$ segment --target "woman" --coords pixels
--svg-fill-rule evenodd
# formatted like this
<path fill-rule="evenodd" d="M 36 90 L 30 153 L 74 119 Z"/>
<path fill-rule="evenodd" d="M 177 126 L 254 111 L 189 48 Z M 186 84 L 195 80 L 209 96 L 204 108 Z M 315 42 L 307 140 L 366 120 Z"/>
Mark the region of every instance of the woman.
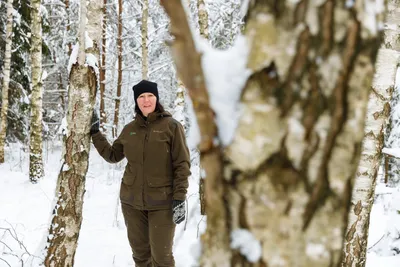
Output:
<path fill-rule="evenodd" d="M 122 210 L 135 263 L 137 267 L 175 266 L 172 250 L 175 225 L 183 221 L 185 217 L 185 208 L 184 201 L 186 196 L 190 171 L 190 158 L 182 125 L 172 117 L 170 113 L 166 112 L 159 102 L 157 83 L 144 80 L 133 86 L 136 116 L 135 120 L 126 125 L 117 139 L 111 146 L 99 130 L 99 124 L 97 115 L 93 115 L 93 123 L 90 131 L 94 145 L 99 153 L 107 162 L 116 163 L 126 157 L 128 162 L 123 176 L 120 191 Z"/>

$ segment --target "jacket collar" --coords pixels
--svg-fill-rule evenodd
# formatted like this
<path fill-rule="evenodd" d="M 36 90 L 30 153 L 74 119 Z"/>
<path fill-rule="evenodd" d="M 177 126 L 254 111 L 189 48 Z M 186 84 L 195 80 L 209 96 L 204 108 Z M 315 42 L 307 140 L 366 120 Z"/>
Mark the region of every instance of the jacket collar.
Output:
<path fill-rule="evenodd" d="M 168 112 L 167 111 L 161 112 L 156 111 L 151 113 L 147 116 L 147 120 L 144 119 L 142 115 L 138 114 L 136 114 L 136 119 L 141 126 L 145 126 L 153 122 L 154 122 L 160 118 L 167 117 L 172 117 L 172 115 Z"/>

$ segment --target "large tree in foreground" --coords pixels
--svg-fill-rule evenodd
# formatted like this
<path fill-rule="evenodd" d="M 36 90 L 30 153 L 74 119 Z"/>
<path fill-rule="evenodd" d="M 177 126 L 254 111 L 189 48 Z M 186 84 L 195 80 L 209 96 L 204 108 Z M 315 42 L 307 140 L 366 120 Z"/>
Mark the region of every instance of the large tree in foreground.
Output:
<path fill-rule="evenodd" d="M 90 143 L 89 129 L 98 85 L 99 47 L 101 43 L 101 29 L 103 0 L 91 0 L 86 4 L 86 0 L 81 0 L 79 39 L 79 45 L 75 46 L 70 62 L 72 64 L 69 79 L 68 111 L 67 115 L 68 131 L 65 143 L 65 154 L 63 160 L 63 166 L 59 175 L 56 196 L 56 205 L 54 209 L 48 237 L 47 254 L 44 262 L 46 267 L 56 266 L 61 267 L 73 266 L 82 219 L 82 211 L 85 186 L 85 177 L 87 172 Z"/>
<path fill-rule="evenodd" d="M 218 130 L 210 104 L 201 63 L 201 54 L 196 50 L 183 8 L 180 0 L 161 0 L 163 5 L 171 20 L 171 33 L 175 38 L 171 46 L 178 73 L 189 91 L 197 117 L 200 133 L 201 164 L 204 169 L 206 201 L 207 229 L 202 238 L 203 247 L 202 266 L 337 266 L 341 264 L 344 233 L 346 228 L 353 183 L 360 156 L 366 110 L 380 38 L 379 26 L 383 23 L 384 6 L 375 6 L 375 1 L 309 1 L 248 1 L 244 35 L 247 43 L 247 50 L 246 67 L 250 72 L 241 93 L 242 112 L 232 142 L 223 149 L 215 140 Z M 229 88 L 234 91 L 234 83 Z M 209 82 L 214 77 L 207 77 Z"/>

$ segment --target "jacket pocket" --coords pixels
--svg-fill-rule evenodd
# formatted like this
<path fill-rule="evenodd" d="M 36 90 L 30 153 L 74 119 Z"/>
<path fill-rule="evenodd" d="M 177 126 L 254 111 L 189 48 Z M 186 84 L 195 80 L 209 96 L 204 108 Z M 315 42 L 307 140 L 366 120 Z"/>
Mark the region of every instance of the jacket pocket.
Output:
<path fill-rule="evenodd" d="M 147 179 L 147 183 L 149 187 L 154 188 L 163 187 L 172 186 L 172 178 L 168 177 L 169 178 L 161 177 L 158 177 L 154 178 L 149 178 Z"/>
<path fill-rule="evenodd" d="M 154 179 L 148 179 L 147 181 L 147 185 L 150 187 L 155 188 L 159 187 L 172 186 L 172 179 L 170 178 L 164 179 L 166 178 L 158 178 Z"/>
<path fill-rule="evenodd" d="M 147 205 L 151 208 L 155 207 L 162 208 L 160 207 L 166 208 L 171 206 L 172 200 L 172 179 L 168 178 L 164 176 L 165 177 L 155 177 L 147 180 L 148 189 L 146 193 L 146 201 Z"/>

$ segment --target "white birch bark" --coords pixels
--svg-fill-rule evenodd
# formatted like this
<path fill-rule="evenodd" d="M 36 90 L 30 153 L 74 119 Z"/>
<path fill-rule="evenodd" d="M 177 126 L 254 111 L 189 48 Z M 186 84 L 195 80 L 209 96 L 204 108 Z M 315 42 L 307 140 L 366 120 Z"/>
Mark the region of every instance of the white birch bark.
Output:
<path fill-rule="evenodd" d="M 386 47 L 400 52 L 400 34 L 398 25 L 400 25 L 400 8 L 399 1 L 394 0 L 389 2 L 387 21 L 388 21 L 385 30 L 385 40 L 387 44 Z M 392 148 L 400 148 L 400 107 L 399 109 L 400 101 L 399 102 L 400 96 L 399 88 L 393 92 L 393 95 L 391 105 L 391 113 L 390 124 L 387 130 L 385 143 L 385 147 Z M 388 185 L 392 187 L 396 187 L 400 180 L 400 169 L 399 160 L 395 158 L 385 155 L 385 178 Z M 400 84 L 398 80 L 396 84 Z"/>
<path fill-rule="evenodd" d="M 103 126 L 107 123 L 107 115 L 105 109 L 106 109 L 105 104 L 105 92 L 106 88 L 105 84 L 106 76 L 106 54 L 107 38 L 106 40 L 107 27 L 106 23 L 107 19 L 107 0 L 103 0 L 103 19 L 104 23 L 102 26 L 102 36 L 101 57 L 100 82 L 100 124 L 102 132 L 105 133 L 106 129 L 107 128 Z"/>
<path fill-rule="evenodd" d="M 13 9 L 12 0 L 7 0 L 7 14 L 6 37 L 6 43 L 4 63 L 3 74 L 2 97 L 2 106 L 0 116 L 0 163 L 4 163 L 5 159 L 5 151 L 4 153 L 5 145 L 7 128 L 7 124 L 8 102 L 9 104 L 8 98 L 8 94 L 10 79 L 11 52 L 13 27 Z"/>
<path fill-rule="evenodd" d="M 142 79 L 148 80 L 148 47 L 147 43 L 148 35 L 148 29 L 149 5 L 148 0 L 143 0 L 142 2 L 143 6 L 142 11 L 142 23 L 141 27 L 142 41 Z"/>
<path fill-rule="evenodd" d="M 47 252 L 44 263 L 45 267 L 70 267 L 74 265 L 74 260 L 82 219 L 82 211 L 85 188 L 85 177 L 87 172 L 90 147 L 90 123 L 96 96 L 96 92 L 99 86 L 98 79 L 99 46 L 101 42 L 102 0 L 89 0 L 86 9 L 86 0 L 81 0 L 81 14 L 79 42 L 79 54 L 78 59 L 71 69 L 70 76 L 67 119 L 68 127 L 68 134 L 65 141 L 65 152 L 63 165 L 59 175 L 56 196 L 56 205 L 54 209 L 48 237 Z M 93 61 L 94 57 L 96 61 L 95 67 Z"/>
<path fill-rule="evenodd" d="M 44 173 L 42 155 L 42 98 L 43 94 L 42 71 L 42 38 L 41 15 L 40 8 L 41 10 L 41 0 L 31 0 L 31 18 L 32 22 L 31 33 L 31 45 L 32 83 L 31 106 L 30 137 L 30 153 L 29 158 L 30 160 L 29 173 L 30 182 L 35 183 L 43 177 Z"/>
<path fill-rule="evenodd" d="M 349 221 L 345 239 L 343 267 L 364 267 L 366 263 L 367 245 L 371 209 L 374 201 L 376 181 L 381 160 L 381 153 L 384 143 L 384 136 L 389 117 L 391 110 L 390 104 L 395 83 L 398 64 L 400 61 L 400 49 L 398 41 L 400 36 L 400 32 L 397 28 L 398 17 L 400 14 L 395 0 L 389 2 L 387 19 L 384 42 L 379 51 L 376 66 L 376 71 L 372 87 L 372 92 L 369 99 L 361 158 L 356 175 L 353 192 L 349 216 Z"/>

